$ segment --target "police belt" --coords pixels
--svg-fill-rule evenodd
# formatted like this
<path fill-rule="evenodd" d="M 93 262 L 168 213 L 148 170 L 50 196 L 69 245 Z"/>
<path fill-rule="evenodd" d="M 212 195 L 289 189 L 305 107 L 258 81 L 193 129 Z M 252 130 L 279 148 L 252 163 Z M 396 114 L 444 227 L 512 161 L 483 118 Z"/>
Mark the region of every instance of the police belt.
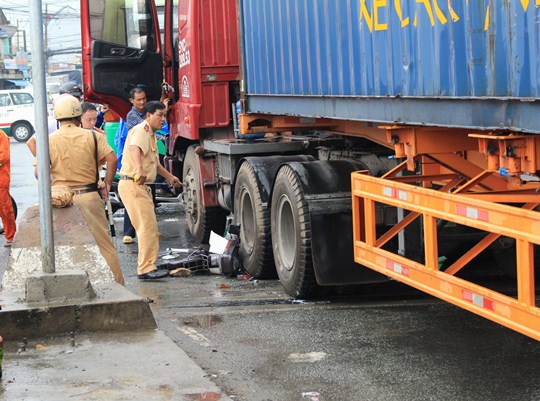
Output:
<path fill-rule="evenodd" d="M 82 185 L 70 186 L 71 189 L 74 195 L 84 194 L 87 193 L 94 192 L 98 191 L 98 187 L 97 184 L 89 184 L 87 185 Z"/>
<path fill-rule="evenodd" d="M 132 181 L 136 183 L 137 179 L 136 181 L 133 177 L 127 176 L 120 176 L 120 180 Z M 146 182 L 145 181 L 144 185 L 149 186 L 158 185 L 162 185 L 162 183 Z"/>

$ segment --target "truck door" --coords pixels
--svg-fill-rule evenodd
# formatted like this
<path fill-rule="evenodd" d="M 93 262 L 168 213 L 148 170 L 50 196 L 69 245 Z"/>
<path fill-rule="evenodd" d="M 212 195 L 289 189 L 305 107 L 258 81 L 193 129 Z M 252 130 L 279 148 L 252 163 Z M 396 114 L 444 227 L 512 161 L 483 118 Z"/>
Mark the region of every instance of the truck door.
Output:
<path fill-rule="evenodd" d="M 163 55 L 164 63 L 164 76 L 166 81 L 174 87 L 174 101 L 178 101 L 178 24 L 179 20 L 178 11 L 178 6 L 179 0 L 174 0 L 170 1 L 165 1 L 163 13 L 164 21 L 160 25 L 162 32 Z M 158 7 L 158 15 L 161 15 L 159 5 Z"/>
<path fill-rule="evenodd" d="M 153 0 L 81 0 L 81 31 L 82 35 L 84 96 L 86 100 L 109 104 L 120 116 L 124 117 L 131 107 L 128 99 L 130 90 L 137 86 L 144 87 L 148 100 L 156 100 L 160 98 L 163 75 L 160 36 L 156 7 Z"/>

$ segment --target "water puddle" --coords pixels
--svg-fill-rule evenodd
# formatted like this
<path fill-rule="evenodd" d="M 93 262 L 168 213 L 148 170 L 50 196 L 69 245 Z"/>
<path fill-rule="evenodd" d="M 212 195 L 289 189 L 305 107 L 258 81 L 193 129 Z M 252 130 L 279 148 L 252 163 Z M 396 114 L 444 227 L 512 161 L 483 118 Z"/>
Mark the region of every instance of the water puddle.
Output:
<path fill-rule="evenodd" d="M 331 301 L 306 301 L 293 299 L 271 298 L 268 299 L 245 300 L 223 301 L 215 302 L 209 301 L 196 304 L 174 304 L 168 305 L 165 307 L 174 309 L 179 308 L 216 307 L 246 306 L 271 305 L 282 305 L 303 304 L 307 305 L 322 304 L 329 304 Z"/>

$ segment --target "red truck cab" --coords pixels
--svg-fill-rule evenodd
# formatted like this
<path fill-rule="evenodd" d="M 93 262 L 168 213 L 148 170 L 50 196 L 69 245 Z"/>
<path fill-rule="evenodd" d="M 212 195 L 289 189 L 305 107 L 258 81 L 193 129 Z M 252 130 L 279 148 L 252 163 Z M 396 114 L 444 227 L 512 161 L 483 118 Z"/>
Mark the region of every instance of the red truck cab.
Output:
<path fill-rule="evenodd" d="M 237 101 L 239 97 L 238 89 L 239 67 L 236 4 L 234 0 L 207 1 L 169 0 L 162 1 L 124 2 L 110 1 L 96 2 L 81 0 L 81 10 L 83 53 L 83 77 L 85 99 L 108 104 L 122 117 L 130 110 L 129 91 L 136 86 L 144 86 L 148 99 L 160 99 L 162 84 L 172 99 L 172 111 L 169 116 L 171 134 L 170 151 L 174 152 L 176 139 L 180 137 L 190 140 L 199 140 L 202 130 L 207 130 L 210 136 L 215 134 L 214 129 L 223 129 L 231 133 L 231 107 L 223 107 Z"/>
<path fill-rule="evenodd" d="M 166 75 L 174 84 L 177 101 L 174 105 L 171 121 L 173 134 L 192 140 L 199 140 L 202 129 L 209 129 L 229 127 L 231 122 L 231 108 L 223 106 L 231 103 L 239 93 L 233 93 L 238 86 L 239 68 L 236 4 L 235 0 L 207 1 L 194 1 L 180 0 L 178 6 L 178 37 L 173 42 L 173 55 L 171 63 L 166 62 L 165 69 Z M 166 1 L 165 8 L 170 7 L 170 2 Z"/>

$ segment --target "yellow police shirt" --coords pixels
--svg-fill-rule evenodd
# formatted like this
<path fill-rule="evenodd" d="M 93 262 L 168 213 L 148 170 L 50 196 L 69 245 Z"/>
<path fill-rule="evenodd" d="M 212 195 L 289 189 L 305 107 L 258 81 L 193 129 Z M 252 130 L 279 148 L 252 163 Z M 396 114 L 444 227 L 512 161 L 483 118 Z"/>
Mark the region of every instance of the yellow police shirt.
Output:
<path fill-rule="evenodd" d="M 133 177 L 138 173 L 129 150 L 130 145 L 138 146 L 142 151 L 142 166 L 146 176 L 146 182 L 154 182 L 156 178 L 158 165 L 159 165 L 159 157 L 157 147 L 157 140 L 155 135 L 149 124 L 145 120 L 131 129 L 128 134 L 123 151 L 122 162 L 122 167 L 120 173 L 123 176 Z"/>
<path fill-rule="evenodd" d="M 71 186 L 95 184 L 96 178 L 95 142 L 91 131 L 70 124 L 61 126 L 59 129 L 49 136 L 49 146 L 51 166 L 52 185 L 59 185 L 61 184 Z M 99 162 L 114 150 L 108 144 L 105 136 L 96 133 L 97 144 L 98 148 L 97 156 Z"/>

